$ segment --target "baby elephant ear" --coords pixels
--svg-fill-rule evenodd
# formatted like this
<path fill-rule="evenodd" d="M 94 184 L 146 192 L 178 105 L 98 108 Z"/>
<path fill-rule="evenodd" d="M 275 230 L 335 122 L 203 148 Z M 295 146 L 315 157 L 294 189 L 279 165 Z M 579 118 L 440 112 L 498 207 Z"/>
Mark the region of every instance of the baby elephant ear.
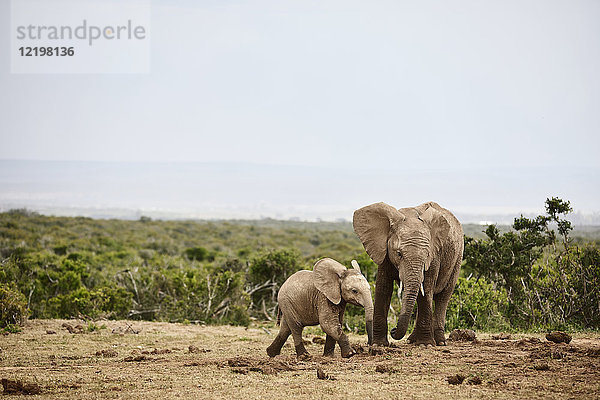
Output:
<path fill-rule="evenodd" d="M 342 275 L 346 270 L 346 267 L 334 260 L 329 258 L 325 258 L 318 261 L 314 266 L 313 271 L 315 276 L 314 281 L 315 287 L 329 299 L 334 304 L 339 304 L 341 300 L 341 284 L 340 280 Z"/>

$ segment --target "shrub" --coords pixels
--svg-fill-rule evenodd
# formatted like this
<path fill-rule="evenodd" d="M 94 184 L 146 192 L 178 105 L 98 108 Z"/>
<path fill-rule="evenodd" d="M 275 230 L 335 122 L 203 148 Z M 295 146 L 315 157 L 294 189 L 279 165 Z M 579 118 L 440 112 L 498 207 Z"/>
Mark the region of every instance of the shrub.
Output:
<path fill-rule="evenodd" d="M 13 286 L 9 286 L 8 284 L 0 284 L 0 328 L 6 328 L 12 325 L 23 325 L 28 316 L 27 301 L 24 295 Z"/>
<path fill-rule="evenodd" d="M 190 260 L 203 261 L 207 260 L 208 261 L 214 261 L 214 254 L 211 254 L 206 248 L 202 247 L 193 247 L 185 250 L 185 254 Z"/>
<path fill-rule="evenodd" d="M 448 307 L 446 317 L 446 330 L 467 328 L 491 330 L 505 330 L 510 328 L 510 325 L 503 315 L 505 311 L 507 303 L 507 295 L 505 290 L 493 287 L 495 286 L 482 277 L 478 279 L 471 278 L 471 279 L 460 277 L 458 281 Z"/>
<path fill-rule="evenodd" d="M 132 294 L 119 287 L 102 287 L 91 291 L 84 287 L 81 287 L 73 291 L 53 297 L 47 301 L 47 315 L 53 318 L 76 317 L 81 315 L 93 318 L 103 317 L 117 319 L 127 317 L 129 311 L 132 307 Z"/>
<path fill-rule="evenodd" d="M 280 249 L 282 250 L 263 251 L 249 260 L 248 283 L 246 290 L 251 297 L 251 303 L 250 307 L 256 312 L 266 313 L 270 314 L 271 318 L 275 317 L 275 311 L 278 291 L 281 286 L 289 276 L 301 269 L 300 257 L 299 252 L 295 249 Z"/>

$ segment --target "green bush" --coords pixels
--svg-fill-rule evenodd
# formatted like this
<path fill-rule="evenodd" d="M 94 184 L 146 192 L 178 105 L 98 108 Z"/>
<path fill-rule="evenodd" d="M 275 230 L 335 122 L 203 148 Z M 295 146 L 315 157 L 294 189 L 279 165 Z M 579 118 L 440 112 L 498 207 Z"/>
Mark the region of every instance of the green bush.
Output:
<path fill-rule="evenodd" d="M 295 249 L 281 249 L 261 252 L 250 259 L 249 263 L 247 291 L 251 299 L 251 303 L 250 307 L 254 309 L 255 313 L 269 313 L 271 317 L 275 317 L 275 312 L 278 290 L 288 277 L 301 269 L 301 265 L 299 252 Z"/>
<path fill-rule="evenodd" d="M 27 301 L 24 295 L 13 286 L 10 286 L 6 284 L 0 284 L 0 328 L 6 328 L 12 325 L 23 325 L 28 316 Z"/>
<path fill-rule="evenodd" d="M 132 308 L 132 294 L 122 288 L 116 287 L 102 287 L 91 291 L 84 287 L 79 287 L 76 290 L 50 298 L 47 302 L 47 315 L 53 318 L 75 317 L 84 316 L 94 318 L 102 317 L 106 318 L 119 319 L 126 318 L 130 309 Z"/>
<path fill-rule="evenodd" d="M 446 331 L 467 328 L 485 330 L 506 330 L 510 329 L 510 325 L 504 316 L 507 304 L 507 295 L 505 290 L 497 288 L 492 284 L 482 277 L 478 279 L 471 278 L 471 279 L 460 277 L 458 281 L 448 307 L 446 315 Z"/>

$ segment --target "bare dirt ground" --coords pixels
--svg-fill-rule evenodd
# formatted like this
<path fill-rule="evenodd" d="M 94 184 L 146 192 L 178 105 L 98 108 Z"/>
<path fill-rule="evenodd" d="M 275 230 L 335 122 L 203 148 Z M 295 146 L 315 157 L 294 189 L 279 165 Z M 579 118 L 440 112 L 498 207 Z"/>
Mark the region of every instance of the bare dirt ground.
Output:
<path fill-rule="evenodd" d="M 311 399 L 334 398 L 386 399 L 531 398 L 581 399 L 600 398 L 600 334 L 576 334 L 570 344 L 556 344 L 548 341 L 541 335 L 512 335 L 511 339 L 492 339 L 492 335 L 479 333 L 476 342 L 450 342 L 446 347 L 416 347 L 400 340 L 394 347 L 376 350 L 374 355 L 368 352 L 365 336 L 350 335 L 350 341 L 360 353 L 349 359 L 341 359 L 338 347 L 334 358 L 321 358 L 323 344 L 312 343 L 321 333 L 317 328 L 305 328 L 305 337 L 313 359 L 298 361 L 294 355 L 291 337 L 279 357 L 270 360 L 265 352 L 278 328 L 209 326 L 123 321 L 101 321 L 107 328 L 90 333 L 82 321 L 34 320 L 28 322 L 22 333 L 0 336 L 0 378 L 17 387 L 38 387 L 40 392 L 35 398 L 69 399 L 118 398 L 137 399 L 194 398 L 227 399 Z M 22 398 L 23 394 L 4 394 L 3 399 Z"/>

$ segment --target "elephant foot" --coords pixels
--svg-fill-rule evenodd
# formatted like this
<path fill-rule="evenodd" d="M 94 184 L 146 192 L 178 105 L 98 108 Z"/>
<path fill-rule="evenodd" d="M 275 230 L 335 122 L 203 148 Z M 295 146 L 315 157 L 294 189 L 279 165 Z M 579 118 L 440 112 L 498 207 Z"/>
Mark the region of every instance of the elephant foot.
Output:
<path fill-rule="evenodd" d="M 343 333 L 338 342 L 340 347 L 342 358 L 347 358 L 352 357 L 355 353 L 355 352 L 350 345 L 347 336 Z"/>
<path fill-rule="evenodd" d="M 390 332 L 392 338 L 396 340 L 399 340 L 403 338 L 405 336 L 399 334 L 397 328 L 392 328 L 392 330 Z"/>
<path fill-rule="evenodd" d="M 303 343 L 298 344 L 300 345 L 295 346 L 295 348 L 298 360 L 299 359 L 304 359 L 308 357 L 309 360 L 311 356 L 310 355 L 306 349 Z"/>
<path fill-rule="evenodd" d="M 382 338 L 384 339 L 373 339 L 373 346 L 378 346 L 389 347 L 390 345 L 390 341 L 386 338 Z"/>
<path fill-rule="evenodd" d="M 356 354 L 354 350 L 351 348 L 349 349 L 340 349 L 342 350 L 341 353 L 343 354 L 341 354 L 343 358 L 349 358 L 355 355 Z"/>
<path fill-rule="evenodd" d="M 429 334 L 416 330 L 407 338 L 407 342 L 411 344 L 420 345 L 426 345 L 424 346 L 430 345 L 435 346 L 436 342 L 431 334 Z"/>
<path fill-rule="evenodd" d="M 381 336 L 379 337 L 375 337 L 373 338 L 372 345 L 380 346 L 389 347 L 390 344 L 388 339 L 387 336 Z"/>
<path fill-rule="evenodd" d="M 323 354 L 323 357 L 334 357 L 334 350 L 328 351 L 329 350 L 325 350 Z"/>
<path fill-rule="evenodd" d="M 273 348 L 270 345 L 266 350 L 269 357 L 274 357 L 280 354 L 281 349 Z"/>
<path fill-rule="evenodd" d="M 434 337 L 435 341 L 438 346 L 446 346 L 447 343 L 446 342 L 444 331 L 441 329 L 436 329 L 434 332 Z"/>

